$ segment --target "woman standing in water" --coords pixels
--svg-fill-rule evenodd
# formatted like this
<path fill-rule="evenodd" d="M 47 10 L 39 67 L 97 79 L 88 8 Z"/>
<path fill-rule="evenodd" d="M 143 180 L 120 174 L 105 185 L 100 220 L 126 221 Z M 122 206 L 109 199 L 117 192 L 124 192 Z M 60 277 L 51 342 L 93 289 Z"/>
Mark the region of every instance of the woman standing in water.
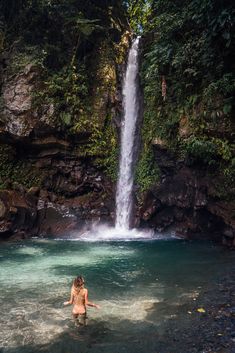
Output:
<path fill-rule="evenodd" d="M 88 290 L 84 287 L 84 283 L 85 283 L 83 276 L 79 276 L 74 279 L 73 284 L 71 289 L 71 293 L 70 300 L 63 303 L 66 305 L 74 304 L 72 312 L 74 319 L 76 319 L 78 324 L 81 325 L 86 325 L 87 314 L 86 309 L 87 306 L 94 307 L 98 309 L 101 308 L 97 305 L 93 303 L 88 301 Z"/>

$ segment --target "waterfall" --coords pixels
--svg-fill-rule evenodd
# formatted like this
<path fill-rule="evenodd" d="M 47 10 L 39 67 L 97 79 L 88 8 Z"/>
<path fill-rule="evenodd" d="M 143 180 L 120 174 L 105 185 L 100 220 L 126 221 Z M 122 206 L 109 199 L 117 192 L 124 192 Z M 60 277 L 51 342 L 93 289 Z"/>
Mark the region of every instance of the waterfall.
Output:
<path fill-rule="evenodd" d="M 133 42 L 129 53 L 127 66 L 123 89 L 123 99 L 124 117 L 121 130 L 121 145 L 118 180 L 116 198 L 116 228 L 129 229 L 131 217 L 133 200 L 132 199 L 133 182 L 134 180 L 133 171 L 135 143 L 136 127 L 139 109 L 138 99 L 137 95 L 138 91 L 138 81 L 137 77 L 138 71 L 138 58 L 139 36 Z"/>

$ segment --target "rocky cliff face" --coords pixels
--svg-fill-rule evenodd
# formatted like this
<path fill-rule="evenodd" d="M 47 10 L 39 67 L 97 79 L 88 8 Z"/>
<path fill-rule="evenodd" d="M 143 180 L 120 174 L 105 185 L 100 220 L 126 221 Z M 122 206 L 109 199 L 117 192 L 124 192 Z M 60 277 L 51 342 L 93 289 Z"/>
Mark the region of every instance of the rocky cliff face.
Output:
<path fill-rule="evenodd" d="M 143 204 L 140 210 L 140 224 L 143 226 L 150 226 L 159 231 L 170 229 L 174 229 L 177 235 L 191 239 L 198 238 L 207 238 L 215 240 L 231 246 L 235 246 L 235 206 L 233 201 L 228 200 L 218 197 L 217 186 L 218 188 L 218 177 L 215 170 L 214 175 L 208 175 L 208 171 L 201 165 L 191 165 L 190 162 L 184 159 L 177 159 L 173 153 L 159 140 L 153 146 L 155 160 L 160 169 L 160 179 L 145 195 Z"/>
<path fill-rule="evenodd" d="M 139 200 L 144 203 L 139 207 L 140 224 L 162 230 L 170 228 L 176 229 L 178 235 L 189 238 L 205 237 L 234 246 L 235 228 L 235 159 L 234 138 L 235 134 L 234 115 L 234 65 L 232 44 L 234 37 L 226 44 L 221 31 L 217 31 L 215 41 L 214 23 L 224 11 L 230 12 L 231 3 L 221 3 L 219 7 L 198 8 L 193 0 L 190 4 L 180 3 L 172 9 L 156 1 L 151 17 L 155 26 L 147 27 L 142 43 L 141 83 L 143 88 L 144 106 L 142 133 L 142 149 L 137 172 L 139 187 Z M 187 20 L 191 17 L 201 19 L 194 22 Z M 167 18 L 176 19 L 168 23 Z M 193 46 L 198 35 L 197 46 Z M 220 30 L 226 27 L 224 22 Z M 219 37 L 222 45 L 218 46 Z M 179 17 L 181 25 L 179 29 Z"/>
<path fill-rule="evenodd" d="M 103 221 L 112 222 L 114 210 L 113 183 L 100 162 L 105 157 L 96 150 L 88 153 L 91 145 L 91 132 L 89 128 L 73 134 L 55 124 L 56 114 L 54 105 L 42 102 L 41 106 L 35 105 L 34 97 L 40 89 L 42 80 L 41 68 L 36 65 L 29 63 L 18 72 L 12 75 L 8 74 L 8 70 L 2 67 L 2 95 L 0 117 L 0 143 L 1 153 L 0 182 L 1 186 L 0 195 L 0 238 L 22 238 L 34 235 L 61 235 L 73 230 L 77 230 L 95 221 Z M 107 59 L 103 51 L 101 61 L 97 65 L 97 69 L 93 87 L 92 114 L 102 127 L 107 128 L 107 124 L 113 124 L 113 130 L 118 122 L 121 108 L 120 82 L 121 78 L 122 64 Z M 128 34 L 122 41 L 120 48 L 123 52 L 123 60 L 128 46 Z M 109 121 L 105 118 L 109 115 Z"/>

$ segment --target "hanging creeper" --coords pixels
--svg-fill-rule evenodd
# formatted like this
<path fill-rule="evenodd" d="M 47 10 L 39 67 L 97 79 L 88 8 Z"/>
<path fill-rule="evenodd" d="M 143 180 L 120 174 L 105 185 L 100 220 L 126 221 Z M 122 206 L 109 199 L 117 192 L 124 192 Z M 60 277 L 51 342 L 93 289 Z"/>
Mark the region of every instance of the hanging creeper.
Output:
<path fill-rule="evenodd" d="M 167 89 L 166 83 L 165 76 L 162 76 L 162 95 L 164 102 L 166 98 L 166 87 Z"/>

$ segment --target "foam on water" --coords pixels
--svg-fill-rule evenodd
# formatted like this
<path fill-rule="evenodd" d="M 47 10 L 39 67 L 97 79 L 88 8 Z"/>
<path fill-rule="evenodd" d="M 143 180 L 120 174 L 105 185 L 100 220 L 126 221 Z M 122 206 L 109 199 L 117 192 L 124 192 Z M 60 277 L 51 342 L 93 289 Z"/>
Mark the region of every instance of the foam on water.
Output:
<path fill-rule="evenodd" d="M 159 233 L 155 232 L 151 229 L 138 229 L 134 228 L 129 230 L 124 228 L 110 227 L 106 225 L 95 225 L 90 229 L 82 233 L 76 232 L 65 237 L 61 238 L 57 238 L 57 240 L 68 240 L 75 241 L 98 242 L 121 242 L 140 241 L 144 241 L 163 240 L 178 239 L 173 232 L 168 234 L 164 233 Z"/>
<path fill-rule="evenodd" d="M 39 256 L 44 254 L 45 253 L 44 250 L 43 250 L 39 248 L 31 247 L 32 246 L 19 245 L 19 247 L 16 251 L 17 253 L 27 255 L 35 255 Z"/>
<path fill-rule="evenodd" d="M 130 298 L 115 300 L 104 300 L 99 302 L 102 308 L 102 313 L 96 311 L 96 312 L 92 313 L 92 316 L 97 319 L 102 317 L 103 320 L 113 320 L 114 318 L 119 320 L 123 320 L 127 319 L 134 322 L 137 321 L 142 321 L 146 320 L 149 312 L 155 305 L 161 301 L 155 297 L 149 297 L 145 296 L 141 297 L 132 297 Z"/>

